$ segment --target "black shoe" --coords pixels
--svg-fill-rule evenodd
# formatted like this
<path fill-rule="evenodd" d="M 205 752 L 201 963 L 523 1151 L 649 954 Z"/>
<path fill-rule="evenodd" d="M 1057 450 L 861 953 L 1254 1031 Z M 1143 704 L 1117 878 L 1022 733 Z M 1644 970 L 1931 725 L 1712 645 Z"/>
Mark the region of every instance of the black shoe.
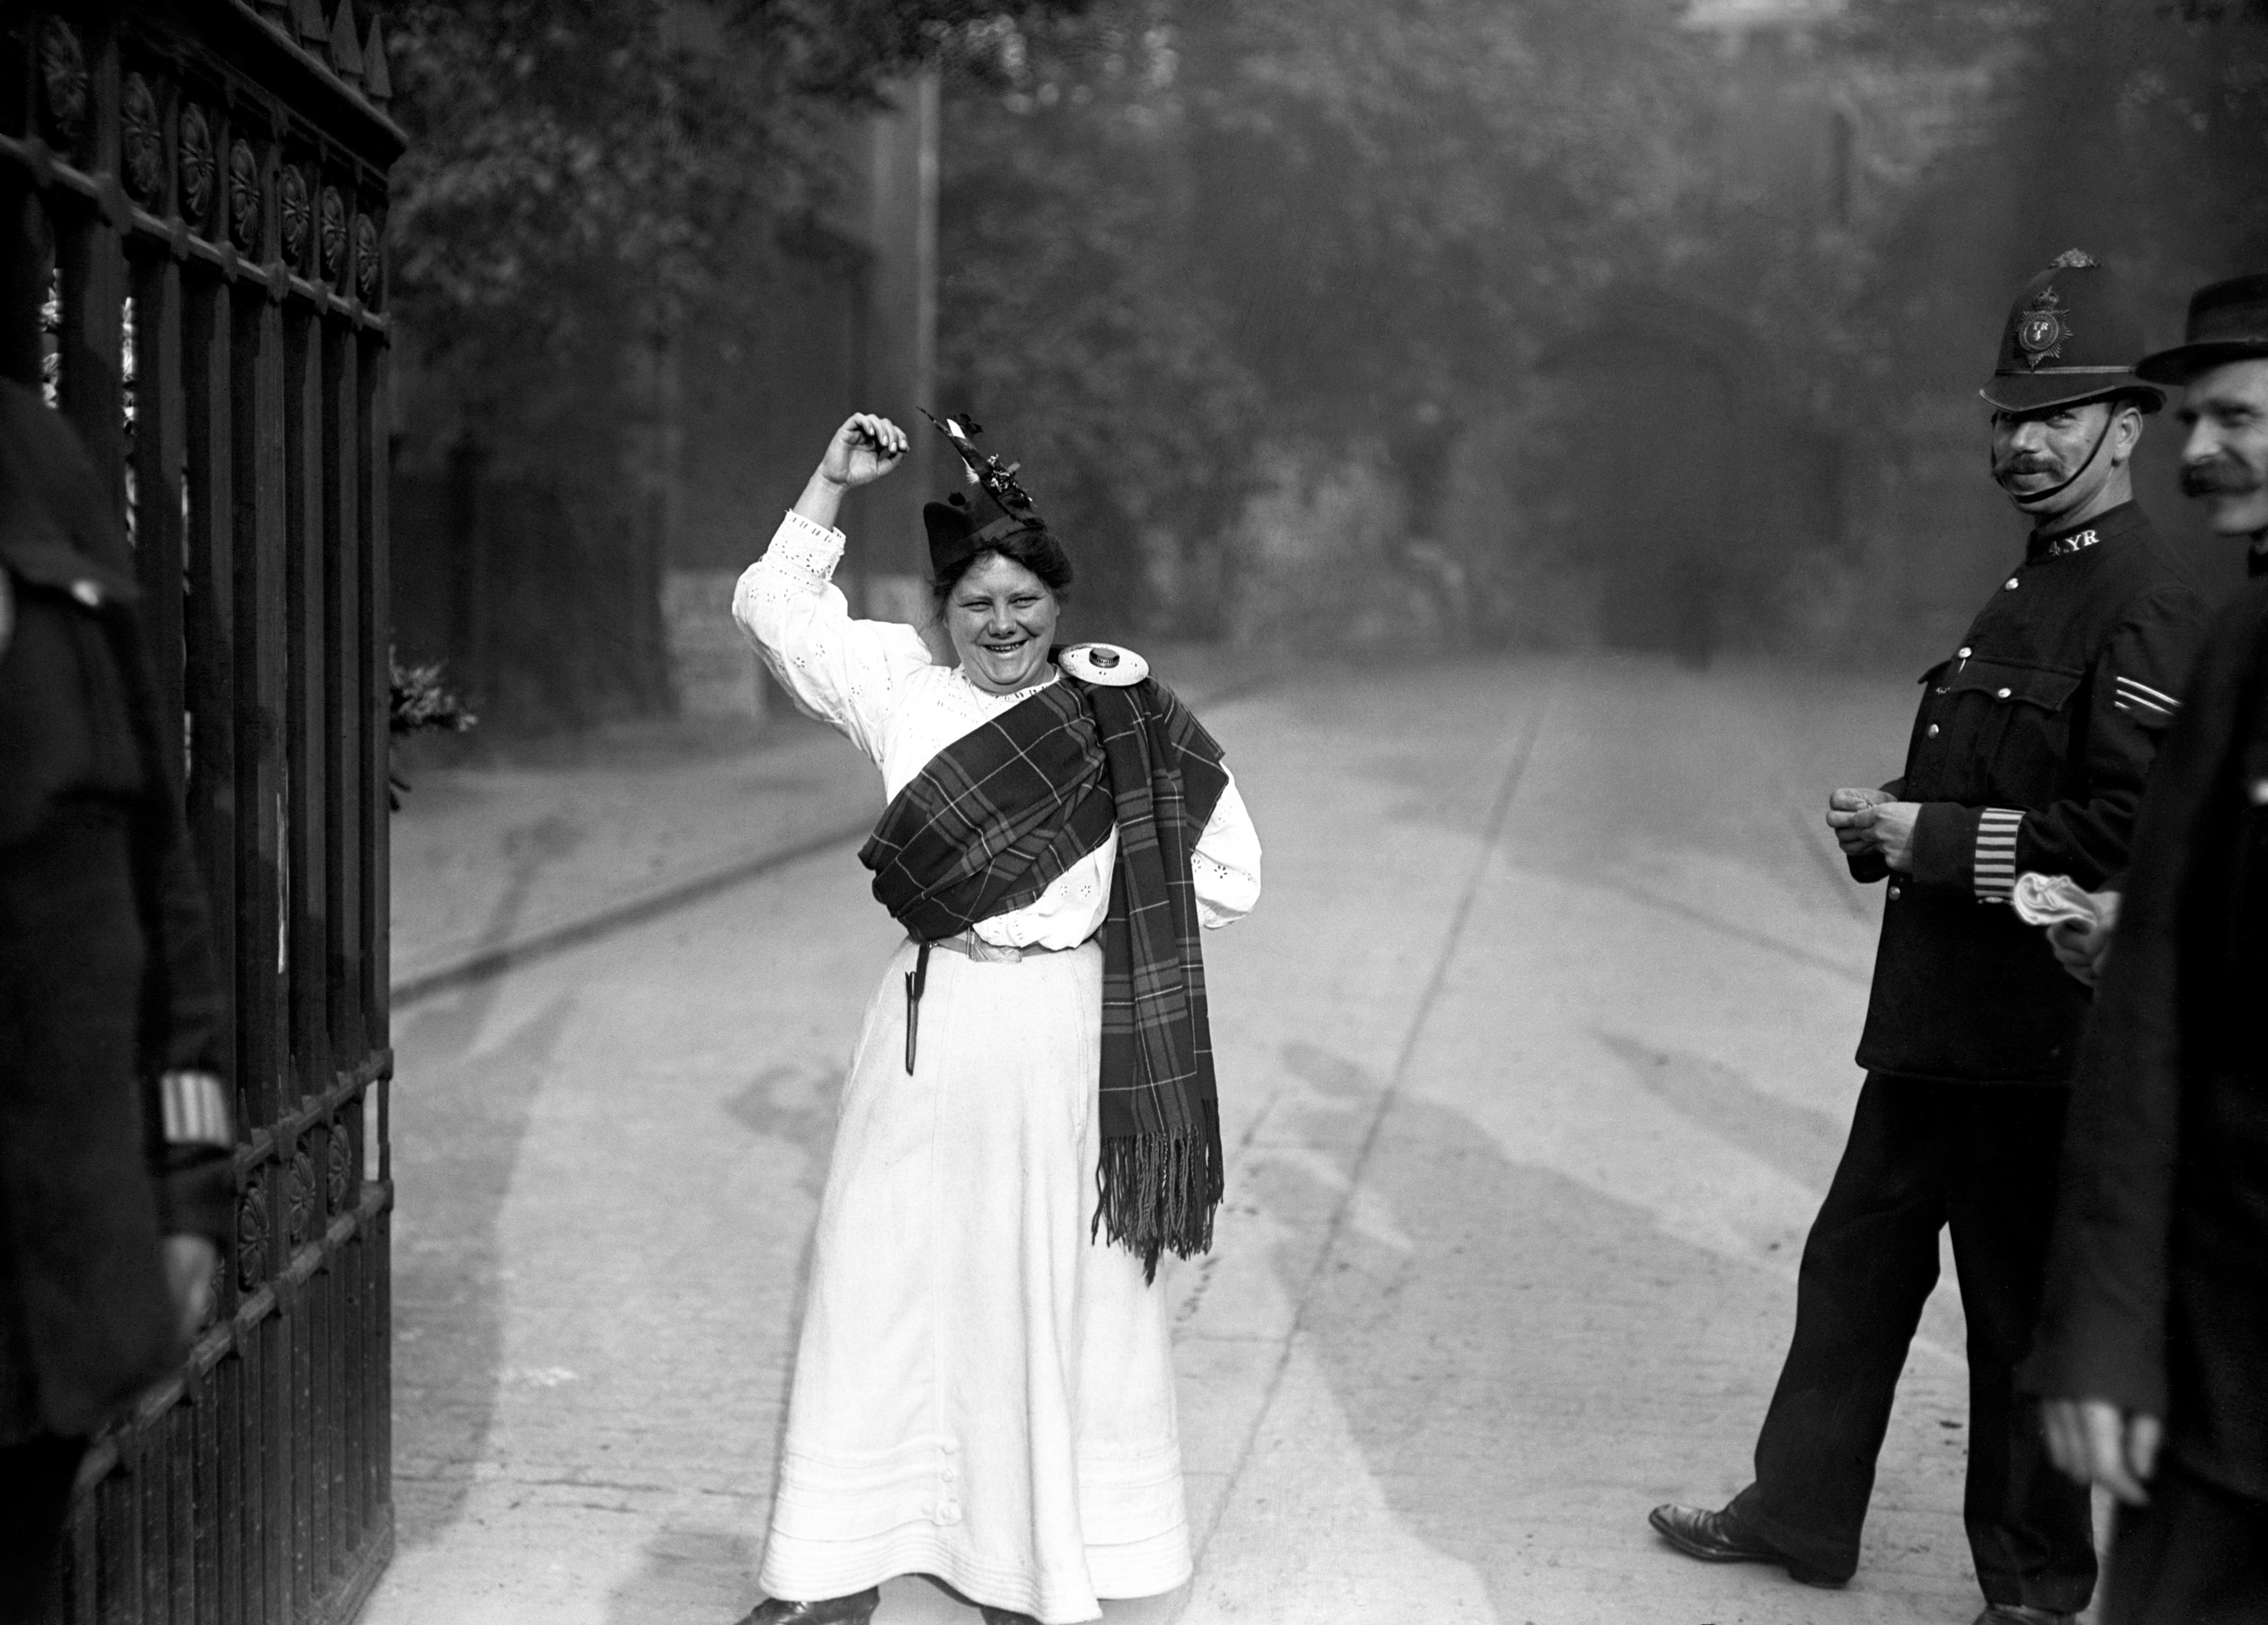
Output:
<path fill-rule="evenodd" d="M 1668 1543 L 1689 1556 L 1712 1562 L 1755 1562 L 1781 1565 L 1799 1583 L 1825 1588 L 1839 1588 L 1845 1581 L 1815 1570 L 1774 1548 L 1739 1523 L 1729 1513 L 1671 1504 L 1658 1507 L 1650 1513 L 1649 1523 Z"/>
<path fill-rule="evenodd" d="M 1035 1617 L 1025 1614 L 979 1605 L 983 1625 L 1040 1625 Z"/>
<path fill-rule="evenodd" d="M 1989 1604 L 1977 1617 L 1975 1625 L 2076 1625 L 2078 1614 L 2025 1605 L 2000 1603 Z"/>
<path fill-rule="evenodd" d="M 738 1625 L 865 1625 L 880 1604 L 879 1588 L 872 1588 L 856 1594 L 832 1599 L 802 1601 L 773 1599 L 764 1601 L 742 1618 Z"/>

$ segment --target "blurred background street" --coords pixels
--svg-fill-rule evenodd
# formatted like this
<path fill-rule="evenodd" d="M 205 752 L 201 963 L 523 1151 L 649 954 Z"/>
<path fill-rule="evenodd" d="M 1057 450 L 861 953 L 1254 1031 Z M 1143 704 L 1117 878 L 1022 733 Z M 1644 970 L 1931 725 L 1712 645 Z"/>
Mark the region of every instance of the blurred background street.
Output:
<path fill-rule="evenodd" d="M 1795 1258 L 1846 1123 L 1879 896 L 1849 884 L 1819 813 L 1827 787 L 1881 777 L 1902 748 L 1911 686 L 1734 663 L 1700 675 L 1653 658 L 1595 658 L 1281 670 L 1265 688 L 1206 705 L 1268 842 L 1267 895 L 1251 920 L 1207 939 L 1233 1172 L 1213 1255 L 1169 1270 L 1198 1576 L 1187 1592 L 1106 1611 L 1123 1621 L 1307 1621 L 1406 1613 L 1470 1622 L 1964 1621 L 1976 1607 L 1958 1514 L 1965 1405 L 1959 1305 L 1940 1289 L 1907 1371 L 1857 1584 L 1834 1599 L 1764 1569 L 1694 1565 L 1658 1546 L 1644 1514 L 1664 1498 L 1716 1501 L 1737 1487 L 1789 1326 Z M 852 836 L 495 978 L 441 985 L 397 1011 L 395 1390 L 400 1553 L 364 1616 L 371 1623 L 730 1621 L 753 1600 L 806 1246 L 850 1035 L 895 933 L 866 894 Z M 850 747 L 820 736 L 750 753 L 709 816 L 743 837 L 799 799 L 861 821 L 876 794 Z M 531 893 L 575 844 L 541 834 L 556 806 L 490 790 Z M 407 854 L 457 815 L 446 775 L 416 790 L 394 835 Z M 885 1625 L 970 1617 L 924 1582 L 886 1587 Z M 631 844 L 634 814 L 592 808 L 590 842 Z M 449 901 L 403 888 L 396 931 Z"/>

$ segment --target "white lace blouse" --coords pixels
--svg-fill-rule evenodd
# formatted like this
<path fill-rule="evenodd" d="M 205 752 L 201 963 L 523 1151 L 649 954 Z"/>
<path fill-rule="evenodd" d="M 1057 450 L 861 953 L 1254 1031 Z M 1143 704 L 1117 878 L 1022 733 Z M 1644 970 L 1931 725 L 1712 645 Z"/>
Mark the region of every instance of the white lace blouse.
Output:
<path fill-rule="evenodd" d="M 801 710 L 842 732 L 881 768 L 886 796 L 894 798 L 939 752 L 971 730 L 1014 706 L 1035 689 L 998 696 L 971 685 L 959 667 L 937 664 L 917 629 L 906 624 L 853 619 L 831 577 L 843 552 L 844 536 L 789 511 L 762 557 L 741 575 L 733 596 L 733 615 Z M 1001 946 L 1071 948 L 1093 935 L 1105 916 L 1116 845 L 1116 832 L 1099 847 L 1075 863 L 1030 905 L 987 918 L 973 929 L 981 939 Z M 1232 774 L 1191 858 L 1201 924 L 1217 929 L 1250 912 L 1261 888 L 1259 842 Z"/>

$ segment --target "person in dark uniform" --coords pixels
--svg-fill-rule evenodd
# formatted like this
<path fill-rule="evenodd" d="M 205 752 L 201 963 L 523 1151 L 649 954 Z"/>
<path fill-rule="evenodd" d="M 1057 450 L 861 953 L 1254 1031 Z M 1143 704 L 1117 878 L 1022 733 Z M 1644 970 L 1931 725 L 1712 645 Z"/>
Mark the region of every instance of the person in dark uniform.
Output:
<path fill-rule="evenodd" d="M 231 1103 L 218 1065 L 225 1006 L 211 961 L 204 903 L 164 740 L 180 738 L 180 718 L 160 714 L 133 604 L 137 593 L 115 504 L 66 422 L 26 387 L 0 379 L 0 1622 L 38 1617 L 69 1494 L 89 1435 L 147 1385 L 174 1369 L 210 1307 L 212 1277 L 230 1205 Z"/>
<path fill-rule="evenodd" d="M 2251 541 L 2252 579 L 2216 618 L 2146 797 L 2111 950 L 2075 939 L 2066 960 L 2082 979 L 2102 973 L 2075 1081 L 2046 1304 L 2026 1384 L 2043 1396 L 2047 1445 L 2073 1479 L 2103 1484 L 2122 1504 L 2102 1612 L 2103 1625 L 2209 1625 L 2268 1620 L 2268 274 L 2209 285 L 2191 300 L 2185 343 L 2143 361 L 2142 376 L 2185 387 L 2183 488 L 2207 501 L 2213 530 Z"/>
<path fill-rule="evenodd" d="M 1651 1522 L 1675 1548 L 1698 1559 L 1772 1562 L 1813 1585 L 1841 1585 L 1855 1572 L 1877 1456 L 1911 1340 L 1939 1273 L 1939 1231 L 1949 1226 L 1968 1327 L 1970 1412 L 1964 1518 L 1985 1605 L 1978 1625 L 2065 1621 L 2088 1601 L 2096 1575 L 2087 1493 L 2051 1469 L 2034 1415 L 2020 1408 L 2014 1372 L 2029 1349 L 2043 1278 L 2066 1096 L 2088 996 L 2006 903 L 2020 871 L 2061 872 L 2092 888 L 2124 867 L 2143 783 L 2187 673 L 2206 609 L 2191 580 L 2131 500 L 2130 458 L 2162 393 L 2132 371 L 2140 344 L 2107 270 L 2073 250 L 2030 281 L 2010 312 L 1990 383 L 1992 474 L 2033 526 L 2023 554 L 1948 657 L 1926 672 L 1903 776 L 1881 790 L 1837 790 L 1828 813 L 1857 880 L 1889 882 L 1869 1008 L 1857 1060 L 1867 1070 L 1845 1153 L 1805 1246 L 1793 1340 L 1755 1451 L 1756 1480 L 1721 1511 L 1663 1505 Z"/>

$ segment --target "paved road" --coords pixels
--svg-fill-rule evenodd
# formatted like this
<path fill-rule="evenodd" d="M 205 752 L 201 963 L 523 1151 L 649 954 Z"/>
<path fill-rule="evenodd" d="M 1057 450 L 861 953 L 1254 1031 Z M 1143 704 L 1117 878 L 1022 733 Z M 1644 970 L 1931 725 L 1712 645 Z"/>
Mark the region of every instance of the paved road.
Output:
<path fill-rule="evenodd" d="M 1787 1329 L 1796 1254 L 1846 1125 L 1877 902 L 1846 882 L 1816 811 L 1828 786 L 1885 777 L 1904 735 L 1908 686 L 1756 668 L 1696 674 L 1658 664 L 1596 660 L 1344 674 L 1211 708 L 1268 846 L 1267 894 L 1253 919 L 1208 939 L 1232 1164 L 1230 1208 L 1212 1257 L 1171 1271 L 1187 1460 L 1202 1549 L 1195 1585 L 1174 1598 L 1108 1608 L 1121 1625 L 1418 1617 L 1512 1624 L 1967 1621 L 1977 1607 L 1957 1516 L 1964 1373 L 1958 1306 L 1943 1290 L 1926 1317 L 1884 1459 L 1861 1577 L 1839 1596 L 1797 1587 L 1775 1571 L 1694 1566 L 1655 1545 L 1643 1516 L 1662 1498 L 1718 1499 L 1737 1487 Z M 804 1262 L 842 1067 L 858 1014 L 895 937 L 845 846 L 402 1015 L 395 1103 L 398 1559 L 365 1617 L 373 1625 L 732 1621 L 752 1599 Z M 886 1590 L 882 1625 L 972 1619 L 919 1580 Z"/>

